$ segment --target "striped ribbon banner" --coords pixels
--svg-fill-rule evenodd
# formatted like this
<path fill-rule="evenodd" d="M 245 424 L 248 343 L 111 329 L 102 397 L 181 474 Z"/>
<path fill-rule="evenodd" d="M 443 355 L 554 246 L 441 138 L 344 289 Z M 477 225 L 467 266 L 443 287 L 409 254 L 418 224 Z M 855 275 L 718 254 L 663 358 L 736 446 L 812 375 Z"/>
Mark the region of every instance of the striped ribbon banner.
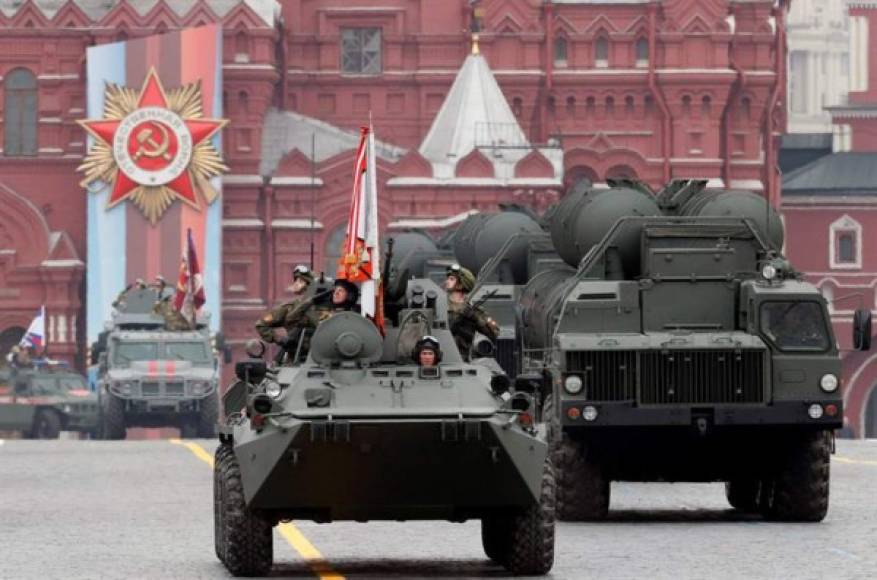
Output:
<path fill-rule="evenodd" d="M 111 312 L 111 304 L 120 291 L 138 278 L 150 281 L 160 274 L 173 286 L 177 280 L 182 249 L 186 243 L 187 230 L 191 228 L 202 269 L 207 301 L 204 308 L 211 313 L 211 329 L 216 332 L 220 326 L 221 288 L 220 284 L 222 239 L 221 234 L 222 208 L 221 199 L 209 204 L 201 192 L 196 195 L 198 208 L 176 199 L 153 225 L 130 199 L 107 208 L 112 184 L 101 183 L 92 186 L 88 194 L 87 334 L 90 343 L 96 340 Z M 176 32 L 92 47 L 87 51 L 87 114 L 90 119 L 103 119 L 106 87 L 108 83 L 131 88 L 139 93 L 150 70 L 154 68 L 166 92 L 188 84 L 200 81 L 204 118 L 222 118 L 222 30 L 220 25 L 210 25 Z M 221 192 L 221 179 L 215 176 L 210 182 L 215 192 Z M 223 151 L 218 133 L 211 138 L 216 151 Z"/>

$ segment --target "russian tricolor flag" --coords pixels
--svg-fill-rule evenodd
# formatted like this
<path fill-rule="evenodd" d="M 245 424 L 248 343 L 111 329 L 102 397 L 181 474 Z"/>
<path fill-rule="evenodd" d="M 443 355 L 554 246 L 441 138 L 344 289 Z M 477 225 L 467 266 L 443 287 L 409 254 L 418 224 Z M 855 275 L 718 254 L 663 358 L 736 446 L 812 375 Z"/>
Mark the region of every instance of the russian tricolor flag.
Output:
<path fill-rule="evenodd" d="M 45 347 L 45 307 L 42 305 L 37 315 L 32 321 L 26 332 L 20 342 L 20 346 L 33 348 L 35 350 L 39 350 Z"/>

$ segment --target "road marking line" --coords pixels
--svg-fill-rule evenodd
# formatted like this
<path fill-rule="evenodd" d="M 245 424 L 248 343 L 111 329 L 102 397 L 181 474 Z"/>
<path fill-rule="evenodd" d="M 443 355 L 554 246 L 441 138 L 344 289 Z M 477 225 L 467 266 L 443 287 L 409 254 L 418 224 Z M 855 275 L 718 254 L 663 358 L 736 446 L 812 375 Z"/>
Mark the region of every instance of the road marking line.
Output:
<path fill-rule="evenodd" d="M 877 461 L 861 460 L 857 460 L 839 456 L 834 456 L 834 460 L 841 463 L 852 464 L 868 465 L 873 466 L 877 466 Z"/>
<path fill-rule="evenodd" d="M 337 574 L 328 562 L 317 549 L 302 533 L 298 528 L 291 523 L 285 522 L 277 526 L 281 534 L 291 546 L 305 561 L 313 572 L 322 580 L 344 580 L 344 576 Z M 197 457 L 212 467 L 214 463 L 214 457 L 198 444 L 191 442 L 185 442 L 179 439 L 171 438 L 170 443 L 186 447 Z"/>

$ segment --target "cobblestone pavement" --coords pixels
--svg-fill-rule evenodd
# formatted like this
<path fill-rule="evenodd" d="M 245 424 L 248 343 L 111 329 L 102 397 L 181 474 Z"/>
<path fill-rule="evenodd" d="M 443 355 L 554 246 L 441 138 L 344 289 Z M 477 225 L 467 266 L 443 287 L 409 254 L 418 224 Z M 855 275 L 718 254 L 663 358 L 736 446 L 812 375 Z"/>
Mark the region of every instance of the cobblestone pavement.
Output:
<path fill-rule="evenodd" d="M 6 441 L 0 445 L 0 579 L 124 578 L 129 579 L 185 579 L 229 577 L 213 552 L 211 469 L 188 448 L 165 441 L 133 442 L 62 441 Z M 779 524 L 737 514 L 728 508 L 721 485 L 613 484 L 611 520 L 600 524 L 559 524 L 554 578 L 646 579 L 753 578 L 800 579 L 877 578 L 877 441 L 840 441 L 832 467 L 831 509 L 821 524 Z M 304 561 L 282 533 L 275 532 L 275 577 L 309 578 L 334 573 L 350 578 L 499 578 L 505 571 L 486 560 L 481 549 L 479 523 L 342 523 L 322 525 L 302 522 L 294 524 L 327 560 L 322 567 Z M 214 441 L 197 442 L 212 455 Z"/>

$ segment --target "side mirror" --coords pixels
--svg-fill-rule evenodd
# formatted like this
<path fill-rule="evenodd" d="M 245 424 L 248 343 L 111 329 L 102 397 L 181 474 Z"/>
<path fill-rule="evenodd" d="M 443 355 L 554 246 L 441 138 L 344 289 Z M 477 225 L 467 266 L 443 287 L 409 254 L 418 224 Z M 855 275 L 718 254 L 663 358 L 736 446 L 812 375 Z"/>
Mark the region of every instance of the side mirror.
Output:
<path fill-rule="evenodd" d="M 257 385 L 261 383 L 267 372 L 267 364 L 262 360 L 257 359 L 255 360 L 248 360 L 236 363 L 235 368 L 235 374 L 238 379 L 253 385 Z"/>
<path fill-rule="evenodd" d="M 853 321 L 853 346 L 855 350 L 864 351 L 868 351 L 871 347 L 872 325 L 872 314 L 870 310 L 862 309 L 855 310 Z"/>

